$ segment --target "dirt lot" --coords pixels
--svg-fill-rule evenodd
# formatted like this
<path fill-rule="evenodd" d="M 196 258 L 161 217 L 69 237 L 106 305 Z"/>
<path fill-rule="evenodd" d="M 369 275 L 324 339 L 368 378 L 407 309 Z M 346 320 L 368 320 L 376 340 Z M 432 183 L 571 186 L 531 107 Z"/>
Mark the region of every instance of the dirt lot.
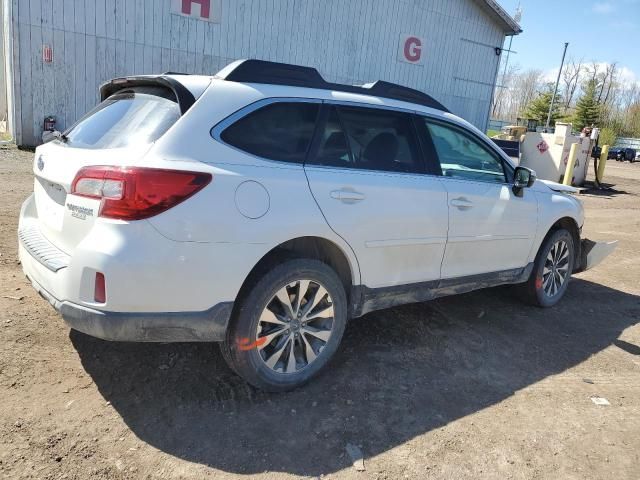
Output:
<path fill-rule="evenodd" d="M 510 288 L 497 288 L 371 314 L 350 324 L 341 350 L 330 371 L 303 389 L 284 395 L 268 395 L 248 387 L 227 368 L 215 346 L 199 344 L 114 344 L 69 331 L 52 308 L 28 286 L 17 260 L 16 222 L 21 202 L 31 192 L 30 153 L 13 150 L 0 151 L 0 474 L 3 478 L 228 478 L 250 474 L 260 478 L 477 478 L 639 479 L 640 471 L 640 164 L 608 164 L 607 178 L 616 188 L 607 194 L 582 195 L 587 211 L 585 234 L 594 239 L 620 239 L 620 246 L 607 264 L 575 277 L 563 302 L 549 311 L 527 306 L 512 297 Z M 355 471 L 345 451 L 347 442 L 361 446 L 366 472 Z M 602 407 L 591 402 L 594 396 L 605 397 L 611 405 Z"/>

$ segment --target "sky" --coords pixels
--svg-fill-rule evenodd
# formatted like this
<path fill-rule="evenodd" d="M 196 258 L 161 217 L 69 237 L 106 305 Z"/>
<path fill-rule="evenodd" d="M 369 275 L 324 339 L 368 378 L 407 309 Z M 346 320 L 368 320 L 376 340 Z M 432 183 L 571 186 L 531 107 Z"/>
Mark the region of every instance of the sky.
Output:
<path fill-rule="evenodd" d="M 569 42 L 567 57 L 590 63 L 594 60 L 600 63 L 618 62 L 622 79 L 640 82 L 640 0 L 498 0 L 500 4 L 512 17 L 520 3 L 522 10 L 522 17 L 520 22 L 523 32 L 513 39 L 512 50 L 518 53 L 510 55 L 509 64 L 519 64 L 523 69 L 534 68 L 542 69 L 549 80 L 555 81 L 562 55 L 564 43 Z M 508 37 L 505 46 L 510 42 Z"/>

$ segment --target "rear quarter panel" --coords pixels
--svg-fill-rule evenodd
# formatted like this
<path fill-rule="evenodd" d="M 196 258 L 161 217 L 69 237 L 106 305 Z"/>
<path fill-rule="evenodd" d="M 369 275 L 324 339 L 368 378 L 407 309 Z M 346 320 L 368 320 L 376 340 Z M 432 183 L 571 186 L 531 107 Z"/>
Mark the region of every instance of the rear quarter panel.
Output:
<path fill-rule="evenodd" d="M 211 172 L 214 178 L 207 187 L 181 204 L 148 220 L 159 233 L 171 240 L 237 246 L 230 253 L 236 256 L 237 270 L 229 280 L 239 287 L 251 270 L 265 254 L 283 242 L 303 236 L 317 236 L 331 241 L 337 245 L 349 260 L 354 284 L 360 284 L 360 275 L 355 255 L 346 242 L 329 227 L 310 192 L 303 165 L 263 160 L 220 143 L 212 137 L 210 131 L 219 122 L 239 109 L 264 97 L 263 93 L 247 85 L 213 80 L 211 87 L 202 95 L 189 112 L 160 139 L 147 155 L 147 163 L 169 169 L 173 165 L 179 168 Z M 241 212 L 243 205 L 251 204 L 256 210 L 248 216 Z"/>

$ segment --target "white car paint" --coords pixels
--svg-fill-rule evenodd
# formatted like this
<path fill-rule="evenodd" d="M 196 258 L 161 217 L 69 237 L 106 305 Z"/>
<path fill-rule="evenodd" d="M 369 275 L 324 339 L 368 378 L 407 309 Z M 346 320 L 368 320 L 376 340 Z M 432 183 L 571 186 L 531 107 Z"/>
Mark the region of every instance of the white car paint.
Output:
<path fill-rule="evenodd" d="M 261 99 L 294 97 L 326 101 L 334 100 L 400 109 L 446 120 L 485 138 L 477 129 L 456 116 L 430 108 L 394 100 L 344 92 L 264 84 L 244 84 L 207 77 L 174 76 L 198 97 L 194 105 L 159 139 L 150 146 L 112 150 L 84 150 L 53 141 L 37 148 L 34 159 L 34 195 L 23 204 L 19 229 L 36 228 L 47 243 L 70 257 L 69 266 L 53 273 L 20 245 L 20 256 L 25 274 L 56 300 L 106 312 L 201 312 L 223 302 L 234 302 L 251 271 L 265 255 L 282 243 L 300 237 L 319 237 L 332 243 L 348 258 L 353 284 L 377 288 L 525 267 L 532 261 L 545 235 L 557 220 L 568 216 L 581 228 L 584 218 L 581 202 L 538 181 L 517 198 L 509 186 L 440 178 L 435 176 L 354 171 L 280 163 L 252 156 L 212 139 L 211 128 L 237 111 Z M 79 168 L 89 165 L 145 166 L 212 173 L 214 179 L 208 186 L 181 204 L 148 219 L 128 222 L 97 217 L 100 201 L 70 194 L 70 185 Z M 106 276 L 107 302 L 97 305 L 93 297 L 95 271 Z M 362 201 L 335 197 L 334 191 L 362 193 Z M 451 200 L 464 196 L 474 205 L 468 209 L 451 206 Z M 487 141 L 488 147 L 512 166 L 510 158 Z M 78 209 L 93 214 L 77 216 Z"/>
<path fill-rule="evenodd" d="M 524 191 L 522 197 L 515 196 L 510 185 L 442 178 L 442 182 L 445 186 L 449 199 L 449 226 L 446 253 L 443 261 L 441 274 L 443 278 L 452 278 L 468 275 L 473 275 L 522 267 L 528 263 L 528 255 L 533 243 L 537 226 L 538 210 L 538 199 L 532 191 Z"/>
<path fill-rule="evenodd" d="M 311 190 L 329 225 L 355 250 L 359 263 L 364 284 L 372 288 L 428 281 L 440 278 L 440 268 L 447 238 L 447 194 L 442 182 L 435 176 L 307 166 L 306 170 Z"/>

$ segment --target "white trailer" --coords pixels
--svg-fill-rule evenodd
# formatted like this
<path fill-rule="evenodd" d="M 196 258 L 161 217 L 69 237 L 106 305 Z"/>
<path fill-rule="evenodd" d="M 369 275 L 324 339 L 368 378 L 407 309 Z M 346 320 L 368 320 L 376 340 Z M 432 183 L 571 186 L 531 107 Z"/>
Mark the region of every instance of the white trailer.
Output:
<path fill-rule="evenodd" d="M 554 133 L 548 133 L 530 132 L 526 133 L 520 147 L 520 164 L 536 171 L 538 178 L 562 183 L 566 168 L 572 143 L 580 143 L 575 161 L 572 182 L 573 186 L 582 186 L 586 179 L 592 144 L 590 137 L 572 136 L 572 124 L 558 122 Z"/>

